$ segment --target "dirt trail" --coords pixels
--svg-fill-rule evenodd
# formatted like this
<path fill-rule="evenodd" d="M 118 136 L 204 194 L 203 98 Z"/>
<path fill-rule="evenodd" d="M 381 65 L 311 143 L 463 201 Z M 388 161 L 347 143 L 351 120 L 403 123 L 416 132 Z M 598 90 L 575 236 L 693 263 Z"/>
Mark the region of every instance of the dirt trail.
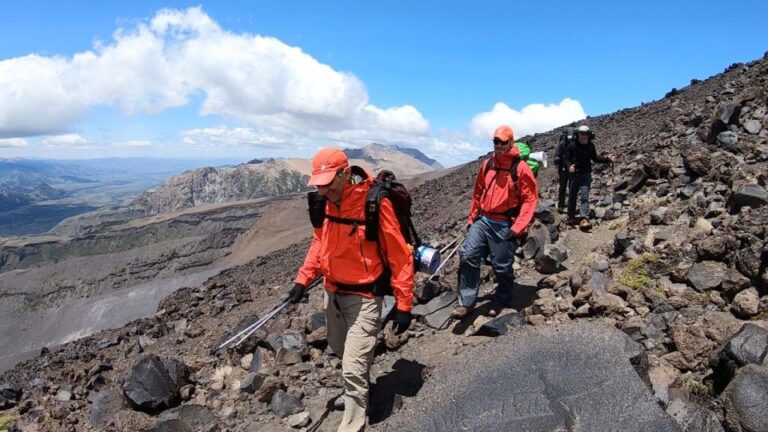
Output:
<path fill-rule="evenodd" d="M 592 261 L 596 251 L 607 245 L 611 245 L 616 234 L 626 230 L 628 220 L 627 216 L 614 220 L 596 224 L 590 231 L 586 232 L 574 227 L 569 227 L 560 231 L 560 242 L 567 247 L 568 257 L 564 264 L 569 270 L 576 270 L 582 266 Z"/>

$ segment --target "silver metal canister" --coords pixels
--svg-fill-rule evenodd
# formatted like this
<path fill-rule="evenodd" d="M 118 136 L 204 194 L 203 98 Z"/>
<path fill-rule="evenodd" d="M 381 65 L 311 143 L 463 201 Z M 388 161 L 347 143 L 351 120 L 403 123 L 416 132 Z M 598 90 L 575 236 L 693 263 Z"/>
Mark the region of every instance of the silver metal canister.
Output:
<path fill-rule="evenodd" d="M 432 274 L 437 270 L 440 265 L 441 260 L 441 256 L 439 251 L 428 246 L 422 245 L 416 249 L 415 254 L 416 262 L 417 266 L 416 270 L 428 274 Z"/>

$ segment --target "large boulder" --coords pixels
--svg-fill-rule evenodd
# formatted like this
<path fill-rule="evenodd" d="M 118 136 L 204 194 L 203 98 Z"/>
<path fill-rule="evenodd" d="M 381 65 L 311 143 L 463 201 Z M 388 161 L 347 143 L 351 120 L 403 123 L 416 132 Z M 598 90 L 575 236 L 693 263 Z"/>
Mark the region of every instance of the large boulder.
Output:
<path fill-rule="evenodd" d="M 142 411 L 152 413 L 178 405 L 180 401 L 180 389 L 188 383 L 189 370 L 185 364 L 178 360 L 160 357 L 155 355 L 150 355 L 142 359 L 129 370 L 123 386 L 123 392 L 133 408 Z"/>
<path fill-rule="evenodd" d="M 641 348 L 619 330 L 603 324 L 583 322 L 563 326 L 523 327 L 474 350 L 461 353 L 452 361 L 435 368 L 418 395 L 419 402 L 382 423 L 381 430 L 438 431 L 468 430 L 473 431 L 584 431 L 663 432 L 682 431 L 676 422 L 662 410 L 633 368 L 630 359 L 640 356 Z"/>
<path fill-rule="evenodd" d="M 722 397 L 725 416 L 725 423 L 729 431 L 736 432 L 763 432 L 768 431 L 768 368 L 755 365 L 747 365 L 739 370 L 734 378 L 725 390 Z"/>
<path fill-rule="evenodd" d="M 730 381 L 738 369 L 749 364 L 768 366 L 768 330 L 754 324 L 748 323 L 743 325 L 739 331 L 724 342 L 721 347 L 710 355 L 709 362 L 713 369 L 717 386 L 722 390 Z"/>

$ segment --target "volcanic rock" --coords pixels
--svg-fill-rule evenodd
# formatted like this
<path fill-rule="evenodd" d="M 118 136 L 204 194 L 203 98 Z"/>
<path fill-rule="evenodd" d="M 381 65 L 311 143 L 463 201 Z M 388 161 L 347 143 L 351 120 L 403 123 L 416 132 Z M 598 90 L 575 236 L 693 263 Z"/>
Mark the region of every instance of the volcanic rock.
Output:
<path fill-rule="evenodd" d="M 159 357 L 155 355 L 149 355 L 141 360 L 130 369 L 123 385 L 124 394 L 133 407 L 138 410 L 148 412 L 154 412 L 177 405 L 180 401 L 179 389 L 187 383 L 189 372 L 185 364 L 178 360 Z"/>
<path fill-rule="evenodd" d="M 739 370 L 734 378 L 725 390 L 723 396 L 723 403 L 725 415 L 725 423 L 730 431 L 741 432 L 757 432 L 768 431 L 768 368 L 755 365 L 747 365 Z"/>

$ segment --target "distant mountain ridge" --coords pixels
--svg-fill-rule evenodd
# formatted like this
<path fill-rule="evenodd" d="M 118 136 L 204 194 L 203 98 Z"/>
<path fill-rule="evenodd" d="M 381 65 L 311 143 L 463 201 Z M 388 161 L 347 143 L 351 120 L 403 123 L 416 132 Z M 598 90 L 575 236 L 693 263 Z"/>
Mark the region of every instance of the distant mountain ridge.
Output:
<path fill-rule="evenodd" d="M 424 172 L 445 168 L 437 161 L 430 158 L 417 149 L 401 147 L 396 145 L 390 145 L 373 143 L 369 145 L 358 149 L 345 149 L 344 152 L 350 159 L 359 159 L 374 163 L 376 165 L 385 165 L 389 157 L 397 157 L 398 154 L 403 154 L 408 156 L 425 165 L 425 167 L 420 167 L 416 166 L 411 169 L 406 169 L 409 173 L 403 175 L 410 175 L 419 172 Z"/>
<path fill-rule="evenodd" d="M 132 210 L 139 210 L 151 214 L 165 213 L 204 204 L 221 203 L 288 194 L 313 189 L 305 185 L 311 173 L 311 162 L 307 159 L 284 159 L 264 158 L 250 160 L 249 162 L 232 167 L 220 168 L 199 168 L 175 176 L 162 186 L 146 192 L 132 202 L 128 207 Z M 398 177 L 419 174 L 443 168 L 438 162 L 428 157 L 418 150 L 374 143 L 359 149 L 344 149 L 352 164 L 360 165 L 374 173 L 384 169 L 392 170 Z"/>

